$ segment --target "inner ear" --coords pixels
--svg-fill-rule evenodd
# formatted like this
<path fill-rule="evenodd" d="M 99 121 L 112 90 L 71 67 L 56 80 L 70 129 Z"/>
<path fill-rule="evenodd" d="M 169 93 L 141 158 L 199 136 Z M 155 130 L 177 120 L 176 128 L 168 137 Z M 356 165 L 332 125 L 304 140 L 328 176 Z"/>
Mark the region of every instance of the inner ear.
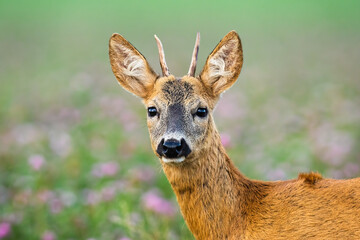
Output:
<path fill-rule="evenodd" d="M 208 63 L 209 65 L 209 83 L 212 84 L 221 85 L 221 79 L 222 77 L 226 77 L 231 75 L 231 73 L 229 69 L 232 64 L 232 60 L 235 56 L 229 56 L 232 54 L 231 50 L 235 48 L 236 44 L 235 40 L 230 40 L 225 44 L 220 47 L 218 51 L 214 53 L 214 55 L 210 58 Z"/>
<path fill-rule="evenodd" d="M 211 89 L 214 95 L 217 96 L 222 92 L 229 88 L 235 82 L 237 78 L 240 73 L 243 61 L 241 42 L 239 36 L 235 31 L 231 31 L 219 43 L 208 57 L 203 70 L 200 75 L 201 79 L 207 87 Z"/>
<path fill-rule="evenodd" d="M 148 63 L 144 56 L 132 45 L 124 38 L 118 34 L 113 34 L 109 42 L 109 53 L 110 61 L 112 68 L 114 74 L 121 86 L 130 92 L 140 97 L 145 98 L 148 94 L 148 93 L 152 88 L 157 76 Z"/>

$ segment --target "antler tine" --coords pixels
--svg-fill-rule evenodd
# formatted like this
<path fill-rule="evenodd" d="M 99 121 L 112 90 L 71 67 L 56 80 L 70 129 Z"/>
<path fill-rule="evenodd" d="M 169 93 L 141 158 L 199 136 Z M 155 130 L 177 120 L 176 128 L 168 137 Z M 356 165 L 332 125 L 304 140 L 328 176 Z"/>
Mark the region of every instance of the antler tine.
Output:
<path fill-rule="evenodd" d="M 198 53 L 199 49 L 200 41 L 200 34 L 198 31 L 196 38 L 196 40 L 192 56 L 192 58 L 188 73 L 188 76 L 193 76 L 195 75 L 197 60 Z"/>
<path fill-rule="evenodd" d="M 159 52 L 159 56 L 161 68 L 162 70 L 163 76 L 169 76 L 170 74 L 166 63 L 165 56 L 162 44 L 159 38 L 155 35 L 154 36 L 156 40 Z"/>

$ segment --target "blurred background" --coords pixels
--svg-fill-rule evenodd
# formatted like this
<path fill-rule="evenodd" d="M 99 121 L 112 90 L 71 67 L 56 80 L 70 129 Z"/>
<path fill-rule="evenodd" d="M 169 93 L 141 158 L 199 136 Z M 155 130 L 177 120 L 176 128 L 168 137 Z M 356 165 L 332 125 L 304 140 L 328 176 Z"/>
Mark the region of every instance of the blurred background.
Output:
<path fill-rule="evenodd" d="M 119 87 L 111 71 L 108 56 L 108 40 L 112 33 L 118 32 L 131 42 L 145 56 L 156 71 L 160 73 L 157 49 L 153 35 L 157 34 L 162 39 L 169 68 L 176 77 L 187 74 L 197 30 L 202 34 L 198 65 L 198 74 L 208 55 L 222 37 L 231 30 L 237 30 L 242 40 L 244 55 L 243 70 L 237 82 L 221 99 L 214 114 L 223 142 L 235 164 L 248 177 L 265 180 L 282 180 L 297 177 L 298 172 L 315 171 L 332 178 L 348 178 L 360 176 L 360 1 L 221 1 L 66 1 L 0 1 L 0 239 L 54 240 L 67 239 L 107 240 L 150 239 L 193 239 L 182 218 L 173 193 L 150 146 L 146 123 L 146 112 L 139 100 Z"/>

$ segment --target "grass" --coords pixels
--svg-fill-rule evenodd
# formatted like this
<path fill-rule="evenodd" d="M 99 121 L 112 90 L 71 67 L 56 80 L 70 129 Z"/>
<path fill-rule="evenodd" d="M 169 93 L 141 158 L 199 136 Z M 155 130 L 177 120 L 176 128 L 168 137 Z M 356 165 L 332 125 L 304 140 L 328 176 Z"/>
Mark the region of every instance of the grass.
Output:
<path fill-rule="evenodd" d="M 239 80 L 221 99 L 214 114 L 220 132 L 229 138 L 228 152 L 238 167 L 249 177 L 266 180 L 294 179 L 300 171 L 318 171 L 327 177 L 344 178 L 360 176 L 360 110 L 360 86 L 359 81 L 360 41 L 359 1 L 305 1 L 294 3 L 286 1 L 245 1 L 239 2 L 191 1 L 119 2 L 105 1 L 101 2 L 69 1 L 56 2 L 40 1 L 33 2 L 23 1 L 10 2 L 2 1 L 0 5 L 0 183 L 0 228 L 4 233 L 0 238 L 9 239 L 193 239 L 182 218 L 173 193 L 150 147 L 145 120 L 145 112 L 141 102 L 120 88 L 110 70 L 107 42 L 113 32 L 119 32 L 134 44 L 147 58 L 156 71 L 160 72 L 155 42 L 152 35 L 156 33 L 163 41 L 170 71 L 179 77 L 187 71 L 196 32 L 200 31 L 202 36 L 198 67 L 199 72 L 209 52 L 228 31 L 234 29 L 241 35 L 245 61 Z"/>

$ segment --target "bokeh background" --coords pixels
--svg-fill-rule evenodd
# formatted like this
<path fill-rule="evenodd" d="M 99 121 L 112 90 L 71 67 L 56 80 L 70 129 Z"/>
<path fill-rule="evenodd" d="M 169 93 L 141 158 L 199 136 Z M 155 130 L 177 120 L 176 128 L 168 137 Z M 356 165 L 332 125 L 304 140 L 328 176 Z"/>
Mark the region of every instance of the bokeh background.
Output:
<path fill-rule="evenodd" d="M 120 33 L 137 47 L 146 57 L 155 70 L 160 73 L 157 50 L 153 34 L 157 34 L 163 42 L 170 71 L 177 76 L 185 75 L 189 67 L 196 31 L 202 32 L 198 66 L 199 73 L 207 56 L 225 34 L 234 28 L 241 36 L 244 52 L 244 66 L 238 81 L 221 99 L 214 114 L 224 144 L 233 160 L 242 172 L 252 178 L 267 180 L 280 180 L 297 177 L 297 173 L 312 170 L 332 178 L 349 178 L 360 176 L 360 1 L 264 1 L 66 1 L 0 1 L 0 239 L 54 240 L 67 239 L 107 240 L 146 239 L 193 239 L 181 216 L 173 193 L 150 147 L 146 125 L 146 112 L 139 100 L 119 87 L 111 71 L 108 56 L 108 39 L 114 31 Z"/>

